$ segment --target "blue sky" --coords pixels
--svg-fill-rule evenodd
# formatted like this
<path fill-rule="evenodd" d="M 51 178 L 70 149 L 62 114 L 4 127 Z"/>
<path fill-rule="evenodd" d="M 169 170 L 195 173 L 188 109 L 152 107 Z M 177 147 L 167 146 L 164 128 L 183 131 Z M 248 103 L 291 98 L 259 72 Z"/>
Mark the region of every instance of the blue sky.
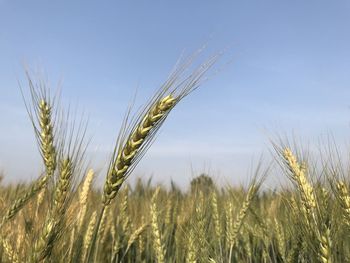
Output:
<path fill-rule="evenodd" d="M 36 178 L 40 161 L 33 134 L 18 87 L 18 80 L 25 84 L 23 63 L 34 69 L 43 69 L 53 87 L 62 79 L 63 99 L 87 112 L 90 118 L 89 133 L 92 137 L 88 157 L 94 160 L 95 169 L 102 169 L 113 147 L 124 111 L 138 86 L 137 104 L 141 106 L 166 78 L 182 52 L 189 54 L 207 42 L 208 46 L 202 57 L 227 49 L 222 61 L 232 61 L 228 66 L 179 105 L 164 125 L 157 141 L 152 147 L 133 176 L 149 176 L 153 174 L 156 181 L 167 183 L 170 177 L 181 185 L 187 185 L 193 172 L 209 171 L 220 179 L 233 183 L 245 181 L 252 161 L 257 161 L 261 154 L 269 156 L 268 134 L 294 134 L 308 141 L 315 142 L 331 132 L 338 142 L 346 142 L 349 134 L 350 107 L 350 3 L 346 1 L 86 1 L 32 1 L 0 0 L 0 167 L 10 181 L 20 178 L 26 180 Z M 280 178 L 271 178 L 272 182 L 278 182 Z"/>

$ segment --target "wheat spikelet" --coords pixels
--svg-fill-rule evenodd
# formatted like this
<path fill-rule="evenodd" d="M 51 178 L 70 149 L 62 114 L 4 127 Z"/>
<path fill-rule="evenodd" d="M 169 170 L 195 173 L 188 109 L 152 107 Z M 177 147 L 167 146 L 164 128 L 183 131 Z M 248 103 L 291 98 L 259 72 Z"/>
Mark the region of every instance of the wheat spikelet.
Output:
<path fill-rule="evenodd" d="M 7 210 L 2 218 L 0 225 L 0 228 L 8 221 L 13 218 L 30 199 L 32 197 L 42 189 L 46 184 L 47 180 L 46 176 L 42 177 L 30 187 L 28 191 L 27 191 L 19 198 L 15 200 L 11 206 Z"/>

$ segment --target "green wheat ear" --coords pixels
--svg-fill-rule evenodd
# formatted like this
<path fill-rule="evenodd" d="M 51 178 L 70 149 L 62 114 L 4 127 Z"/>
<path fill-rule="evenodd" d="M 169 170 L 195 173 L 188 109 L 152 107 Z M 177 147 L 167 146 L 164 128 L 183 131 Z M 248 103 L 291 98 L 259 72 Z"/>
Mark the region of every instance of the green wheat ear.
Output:
<path fill-rule="evenodd" d="M 173 108 L 185 97 L 198 87 L 202 83 L 203 76 L 218 59 L 220 55 L 215 55 L 206 62 L 201 65 L 189 76 L 183 77 L 185 71 L 195 57 L 191 57 L 175 70 L 165 83 L 153 97 L 149 103 L 141 113 L 137 115 L 134 122 L 124 124 L 119 136 L 115 153 L 110 165 L 104 187 L 103 198 L 103 202 L 104 206 L 108 205 L 115 197 L 125 180 L 151 144 L 157 132 Z"/>
<path fill-rule="evenodd" d="M 116 196 L 128 176 L 135 167 L 153 141 L 157 132 L 171 111 L 182 99 L 188 95 L 200 85 L 204 75 L 212 65 L 216 62 L 220 55 L 214 56 L 194 70 L 189 76 L 183 77 L 184 73 L 188 67 L 193 62 L 194 56 L 190 58 L 177 68 L 151 100 L 141 113 L 134 118 L 132 122 L 128 123 L 128 117 L 123 125 L 117 141 L 117 145 L 114 151 L 114 155 L 111 161 L 104 186 L 102 198 L 103 206 L 97 220 L 97 225 L 92 242 L 92 248 L 89 250 L 86 262 L 90 262 L 91 252 L 93 248 L 101 221 L 102 216 L 106 208 Z"/>
<path fill-rule="evenodd" d="M 144 143 L 146 138 L 150 135 L 153 130 L 168 113 L 172 108 L 175 104 L 176 100 L 173 96 L 169 95 L 164 98 L 160 99 L 147 113 L 131 134 L 126 142 L 124 146 L 120 151 L 114 163 L 112 168 L 109 173 L 105 185 L 104 190 L 103 201 L 105 205 L 108 205 L 110 202 L 116 195 L 124 181 L 128 170 L 134 159 Z"/>

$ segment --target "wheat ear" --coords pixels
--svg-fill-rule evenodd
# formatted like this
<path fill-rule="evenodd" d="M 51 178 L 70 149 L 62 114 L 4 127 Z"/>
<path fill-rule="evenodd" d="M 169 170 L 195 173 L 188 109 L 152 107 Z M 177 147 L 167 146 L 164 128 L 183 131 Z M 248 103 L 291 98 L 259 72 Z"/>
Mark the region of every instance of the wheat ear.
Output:
<path fill-rule="evenodd" d="M 300 165 L 290 149 L 286 148 L 283 152 L 283 156 L 289 169 L 291 173 L 291 177 L 296 183 L 301 196 L 302 203 L 307 215 L 310 216 L 310 215 L 314 215 L 314 211 L 313 211 L 316 207 L 316 203 L 313 188 L 308 181 L 305 173 L 306 169 L 305 165 Z"/>
<path fill-rule="evenodd" d="M 320 241 L 320 259 L 322 263 L 332 263 L 331 254 L 331 245 L 330 230 L 331 229 L 327 228 L 324 235 L 321 236 Z"/>
<path fill-rule="evenodd" d="M 109 204 L 111 200 L 115 197 L 125 179 L 127 172 L 135 157 L 147 137 L 162 119 L 171 109 L 175 103 L 175 98 L 170 95 L 164 98 L 160 99 L 150 110 L 129 137 L 125 145 L 118 155 L 111 171 L 109 172 L 104 189 L 103 201 L 105 204 Z"/>
<path fill-rule="evenodd" d="M 288 261 L 286 259 L 286 244 L 285 235 L 283 229 L 280 224 L 276 218 L 274 218 L 275 229 L 276 233 L 277 241 L 277 247 L 281 256 L 284 261 Z"/>
<path fill-rule="evenodd" d="M 121 262 L 124 259 L 127 253 L 131 247 L 135 242 L 141 235 L 146 229 L 149 226 L 147 225 L 149 224 L 145 223 L 143 224 L 133 232 L 128 241 L 127 246 L 123 255 L 121 259 Z"/>
<path fill-rule="evenodd" d="M 37 106 L 38 118 L 40 129 L 35 128 L 36 133 L 38 138 L 39 145 L 43 159 L 46 169 L 46 175 L 43 176 L 31 186 L 29 190 L 20 197 L 14 201 L 14 202 L 6 212 L 2 219 L 0 224 L 0 228 L 9 220 L 14 217 L 19 210 L 37 193 L 46 185 L 48 180 L 53 174 L 56 167 L 56 157 L 54 144 L 53 140 L 54 136 L 53 133 L 53 129 L 51 117 L 51 106 L 45 99 L 41 99 Z M 34 127 L 34 120 L 32 119 Z M 32 94 L 34 91 L 32 89 Z"/>
<path fill-rule="evenodd" d="M 60 232 L 61 225 L 64 214 L 67 197 L 71 182 L 71 178 L 73 174 L 73 166 L 72 162 L 70 158 L 65 158 L 67 159 L 62 160 L 60 167 L 60 176 L 56 188 L 54 195 L 53 206 L 52 212 L 47 219 L 45 223 L 43 232 L 40 238 L 35 247 L 35 253 L 34 257 L 35 261 L 43 261 L 50 255 L 53 248 L 53 245 L 57 238 Z"/>
<path fill-rule="evenodd" d="M 79 193 L 79 203 L 81 208 L 80 208 L 78 220 L 78 224 L 77 229 L 78 227 L 78 233 L 79 233 L 84 222 L 85 217 L 87 209 L 87 201 L 88 197 L 91 187 L 93 180 L 95 175 L 93 170 L 91 168 L 87 173 L 80 192 Z"/>
<path fill-rule="evenodd" d="M 165 119 L 176 104 L 198 87 L 202 80 L 203 76 L 216 61 L 220 55 L 215 55 L 196 69 L 189 76 L 183 77 L 185 71 L 192 62 L 197 54 L 195 54 L 185 61 L 181 66 L 177 67 L 160 89 L 151 100 L 148 105 L 135 120 L 128 129 L 121 133 L 115 150 L 115 154 L 108 172 L 104 188 L 103 201 L 104 205 L 108 205 L 116 195 L 128 175 L 148 148 L 153 138 Z M 127 124 L 128 119 L 126 119 L 124 129 Z"/>
<path fill-rule="evenodd" d="M 302 205 L 307 219 L 307 222 L 312 229 L 315 233 L 318 239 L 319 243 L 319 256 L 321 261 L 325 263 L 331 263 L 331 247 L 330 230 L 327 226 L 325 233 L 321 233 L 320 229 L 316 229 L 320 222 L 317 219 L 315 210 L 317 206 L 313 188 L 308 181 L 306 177 L 306 166 L 302 164 L 300 165 L 290 149 L 286 148 L 283 152 L 283 156 L 286 162 L 291 173 L 291 177 L 296 183 L 301 196 Z"/>
<path fill-rule="evenodd" d="M 187 240 L 187 245 L 188 249 L 186 257 L 186 262 L 189 263 L 195 263 L 197 262 L 198 254 L 196 243 L 196 234 L 193 226 L 190 226 L 190 228 Z"/>
<path fill-rule="evenodd" d="M 235 245 L 239 231 L 242 225 L 247 214 L 247 212 L 250 206 L 252 201 L 256 194 L 258 190 L 259 186 L 254 183 L 249 187 L 249 188 L 248 192 L 240 210 L 235 221 L 234 222 L 232 226 L 231 224 L 231 229 L 227 229 L 229 230 L 229 243 L 230 247 L 229 258 L 229 262 L 231 262 L 233 248 Z"/>
<path fill-rule="evenodd" d="M 223 230 L 222 226 L 221 221 L 218 204 L 218 196 L 216 191 L 214 190 L 211 195 L 211 206 L 212 206 L 214 226 L 215 232 L 218 242 L 219 249 L 221 258 L 223 257 L 222 244 Z"/>
<path fill-rule="evenodd" d="M 153 241 L 153 247 L 156 253 L 157 262 L 160 263 L 164 263 L 165 261 L 165 256 L 166 252 L 162 238 L 158 220 L 159 218 L 159 214 L 157 204 L 157 198 L 159 194 L 160 188 L 158 187 L 154 193 L 152 197 L 150 209 L 151 213 L 152 225 L 151 223 L 152 229 L 152 233 L 154 238 Z"/>
<path fill-rule="evenodd" d="M 40 144 L 40 148 L 48 177 L 50 177 L 54 172 L 56 168 L 56 152 L 54 144 L 54 136 L 53 127 L 51 119 L 52 110 L 50 105 L 45 99 L 41 99 L 39 103 L 39 123 L 41 131 L 39 137 Z"/>
<path fill-rule="evenodd" d="M 346 224 L 350 227 L 350 197 L 348 189 L 344 182 L 341 181 L 337 183 L 337 187 L 336 185 L 338 191 L 337 196 L 340 202 L 341 206 L 344 216 L 344 220 Z"/>
<path fill-rule="evenodd" d="M 97 217 L 97 213 L 95 210 L 92 215 L 86 231 L 86 233 L 84 237 L 83 244 L 82 261 L 80 262 L 84 262 L 85 257 L 86 258 L 88 250 L 90 246 L 91 241 L 93 236 L 94 229 L 96 224 Z"/>

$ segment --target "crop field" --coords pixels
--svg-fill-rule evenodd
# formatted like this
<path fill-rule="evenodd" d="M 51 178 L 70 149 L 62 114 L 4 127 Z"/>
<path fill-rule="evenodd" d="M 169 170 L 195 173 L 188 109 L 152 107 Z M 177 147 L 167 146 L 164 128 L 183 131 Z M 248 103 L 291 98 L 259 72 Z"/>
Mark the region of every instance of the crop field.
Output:
<path fill-rule="evenodd" d="M 158 131 L 174 107 L 202 83 L 205 74 L 219 57 L 214 56 L 186 76 L 186 70 L 193 57 L 178 66 L 142 110 L 133 115 L 129 109 L 117 139 L 115 149 L 104 177 L 103 187 L 96 187 L 96 172 L 86 164 L 86 125 L 82 122 L 70 122 L 71 115 L 60 108 L 60 97 L 46 87 L 45 83 L 33 80 L 28 72 L 29 95 L 24 98 L 42 159 L 42 172 L 35 181 L 27 184 L 0 184 L 0 262 L 159 262 L 209 262 L 213 263 L 236 262 L 329 262 L 350 262 L 350 192 L 347 166 L 332 155 L 314 156 L 322 162 L 316 164 L 298 149 L 283 141 L 272 143 L 276 164 L 280 165 L 280 176 L 290 179 L 290 187 L 269 191 L 261 187 L 270 170 L 258 167 L 248 186 L 220 186 L 208 175 L 204 174 L 194 177 L 187 192 L 172 183 L 170 187 L 156 185 L 144 178 L 131 185 L 126 181 L 156 137 Z"/>

